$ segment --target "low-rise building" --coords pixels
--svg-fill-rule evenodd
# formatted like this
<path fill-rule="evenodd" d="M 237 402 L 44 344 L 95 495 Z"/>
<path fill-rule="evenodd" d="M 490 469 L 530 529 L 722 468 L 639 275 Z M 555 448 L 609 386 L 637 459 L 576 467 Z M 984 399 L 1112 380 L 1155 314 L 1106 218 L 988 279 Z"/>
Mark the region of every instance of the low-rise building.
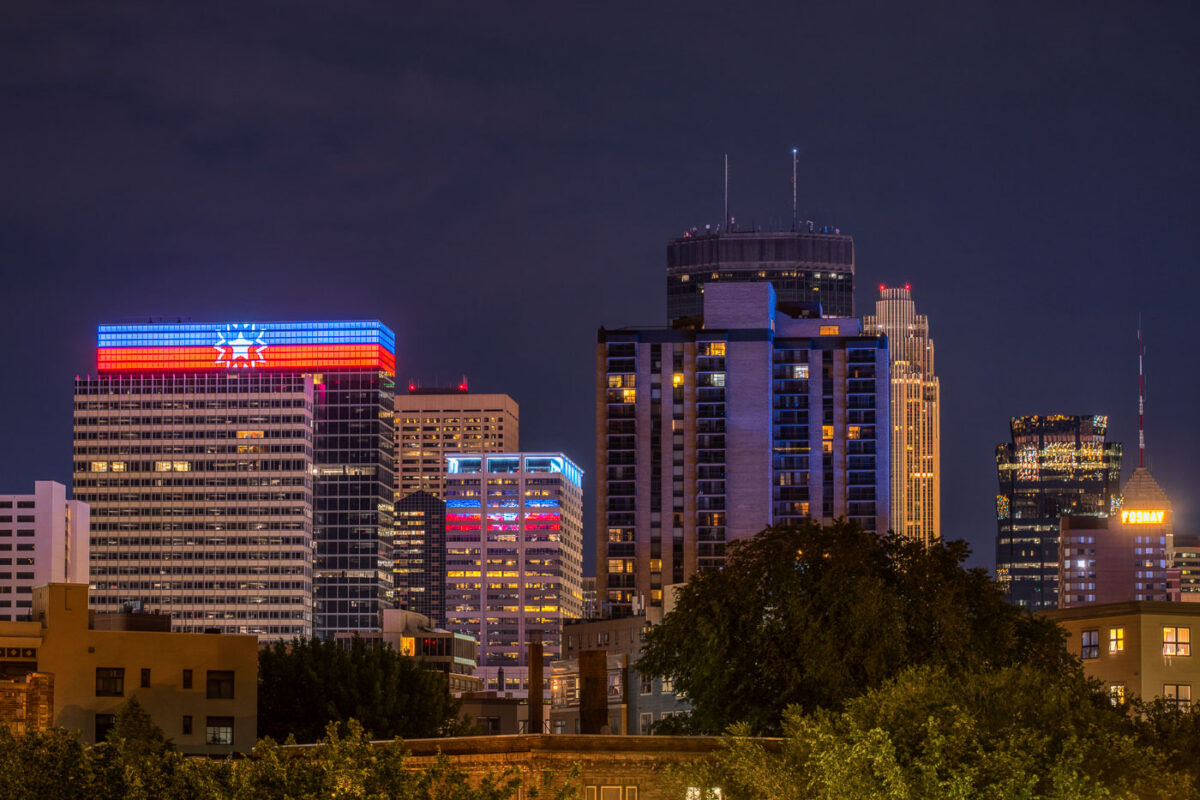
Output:
<path fill-rule="evenodd" d="M 1200 631 L 1200 604 L 1153 601 L 1135 601 L 1083 606 L 1042 612 L 1044 616 L 1060 624 L 1068 634 L 1067 650 L 1081 658 L 1087 676 L 1103 681 L 1115 703 L 1136 696 L 1145 699 L 1165 698 L 1190 707 L 1194 687 L 1200 688 L 1200 653 L 1194 654 L 1191 646 L 1193 630 Z"/>
<path fill-rule="evenodd" d="M 52 723 L 77 731 L 88 744 L 104 739 L 120 705 L 135 696 L 153 720 L 183 753 L 216 755 L 250 751 L 257 738 L 257 639 L 254 635 L 175 633 L 166 631 L 105 629 L 92 623 L 86 584 L 55 583 L 33 589 L 32 622 L 0 622 L 0 675 L 12 679 L 35 673 L 52 675 Z"/>
<path fill-rule="evenodd" d="M 586 669 L 581 668 L 581 653 L 603 652 L 605 656 L 604 689 L 607 705 L 606 734 L 647 734 L 655 723 L 673 715 L 688 712 L 689 706 L 675 692 L 670 680 L 642 676 L 635 667 L 652 621 L 661 621 L 661 609 L 649 609 L 651 617 L 644 615 L 573 622 L 564 625 L 564 658 L 552 663 L 551 674 L 550 733 L 573 734 L 584 732 L 585 682 L 588 678 Z"/>
<path fill-rule="evenodd" d="M 536 783 L 546 772 L 566 777 L 574 767 L 580 772 L 572 781 L 581 800 L 672 800 L 682 795 L 670 794 L 664 778 L 668 768 L 711 760 L 726 752 L 722 737 L 694 736 L 641 737 L 637 736 L 522 735 L 518 736 L 479 736 L 416 740 L 407 740 L 404 745 L 410 754 L 404 764 L 411 769 L 424 769 L 444 758 L 476 779 L 512 768 L 525 780 Z M 718 798 L 722 796 L 719 787 L 698 786 L 685 789 L 688 798 Z M 779 752 L 782 744 L 780 739 L 755 739 L 769 752 Z"/>

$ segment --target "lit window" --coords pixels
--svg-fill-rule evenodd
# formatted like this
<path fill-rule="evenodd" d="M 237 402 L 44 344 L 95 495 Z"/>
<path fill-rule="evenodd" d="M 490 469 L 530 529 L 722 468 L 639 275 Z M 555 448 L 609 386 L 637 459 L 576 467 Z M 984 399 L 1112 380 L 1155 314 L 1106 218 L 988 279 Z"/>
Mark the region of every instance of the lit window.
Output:
<path fill-rule="evenodd" d="M 1099 630 L 1083 630 L 1081 636 L 1081 659 L 1094 659 L 1099 657 Z"/>
<path fill-rule="evenodd" d="M 847 438 L 851 440 L 857 440 L 861 438 L 861 427 L 856 425 L 850 425 L 847 429 Z"/>
<path fill-rule="evenodd" d="M 673 386 L 678 387 L 683 385 L 684 381 L 684 377 L 683 373 L 677 373 L 679 372 L 673 374 L 672 379 Z"/>
<path fill-rule="evenodd" d="M 1124 627 L 1118 628 L 1110 628 L 1109 635 L 1109 653 L 1115 653 L 1124 652 L 1124 638 L 1125 636 Z"/>
<path fill-rule="evenodd" d="M 630 389 L 623 389 L 621 395 L 623 403 L 636 403 L 636 389 L 628 388 Z"/>
<path fill-rule="evenodd" d="M 90 463 L 90 472 L 108 472 L 108 461 L 94 461 Z"/>
<path fill-rule="evenodd" d="M 834 435 L 834 427 L 831 425 L 822 426 L 822 438 L 826 440 L 832 439 Z"/>
<path fill-rule="evenodd" d="M 127 467 L 127 463 L 122 461 L 115 461 L 111 462 L 110 469 L 114 472 L 122 472 L 126 471 Z"/>
<path fill-rule="evenodd" d="M 259 439 L 264 438 L 264 431 L 244 430 L 239 430 L 237 433 L 237 439 Z"/>
<path fill-rule="evenodd" d="M 1115 683 L 1109 685 L 1109 698 L 1111 703 L 1115 706 L 1123 705 L 1125 702 L 1125 683 Z"/>
<path fill-rule="evenodd" d="M 154 467 L 155 471 L 162 472 L 171 471 L 171 461 L 156 461 Z"/>
<path fill-rule="evenodd" d="M 1190 627 L 1163 627 L 1163 656 L 1190 656 Z"/>
<path fill-rule="evenodd" d="M 807 379 L 809 376 L 809 366 L 806 364 L 802 365 L 794 365 L 792 368 L 792 375 L 793 379 Z"/>
<path fill-rule="evenodd" d="M 726 373 L 720 372 L 711 374 L 711 386 L 724 387 L 726 384 Z"/>

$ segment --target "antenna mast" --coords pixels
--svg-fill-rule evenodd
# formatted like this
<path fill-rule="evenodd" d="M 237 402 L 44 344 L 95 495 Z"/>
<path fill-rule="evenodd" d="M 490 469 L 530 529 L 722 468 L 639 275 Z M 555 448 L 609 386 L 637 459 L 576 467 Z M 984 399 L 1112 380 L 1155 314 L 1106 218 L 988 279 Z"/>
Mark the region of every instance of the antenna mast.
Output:
<path fill-rule="evenodd" d="M 793 192 L 792 225 L 792 232 L 796 232 L 798 228 L 797 203 L 797 163 L 798 149 L 793 147 L 792 151 L 793 159 L 792 184 Z"/>
<path fill-rule="evenodd" d="M 1139 366 L 1139 429 L 1138 433 L 1139 455 L 1139 468 L 1144 468 L 1145 464 L 1144 419 L 1144 380 L 1143 359 L 1144 353 L 1140 313 L 1139 315 L 1138 328 Z"/>
<path fill-rule="evenodd" d="M 728 231 L 729 225 L 729 167 L 728 154 L 725 154 L 724 159 L 724 212 L 723 223 Z"/>

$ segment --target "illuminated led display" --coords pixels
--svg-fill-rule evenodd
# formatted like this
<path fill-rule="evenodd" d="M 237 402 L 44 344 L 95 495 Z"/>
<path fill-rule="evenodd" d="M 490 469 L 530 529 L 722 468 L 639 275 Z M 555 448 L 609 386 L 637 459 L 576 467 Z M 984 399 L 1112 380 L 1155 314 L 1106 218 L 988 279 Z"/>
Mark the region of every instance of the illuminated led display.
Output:
<path fill-rule="evenodd" d="M 1121 510 L 1121 522 L 1127 524 L 1160 524 L 1164 521 L 1165 511 L 1161 510 Z"/>
<path fill-rule="evenodd" d="M 182 371 L 248 369 L 287 369 L 292 370 L 358 368 L 380 369 L 395 374 L 395 335 L 379 321 L 348 321 L 341 322 L 193 323 L 129 325 L 103 325 L 98 328 L 97 365 L 101 372 L 124 371 Z"/>

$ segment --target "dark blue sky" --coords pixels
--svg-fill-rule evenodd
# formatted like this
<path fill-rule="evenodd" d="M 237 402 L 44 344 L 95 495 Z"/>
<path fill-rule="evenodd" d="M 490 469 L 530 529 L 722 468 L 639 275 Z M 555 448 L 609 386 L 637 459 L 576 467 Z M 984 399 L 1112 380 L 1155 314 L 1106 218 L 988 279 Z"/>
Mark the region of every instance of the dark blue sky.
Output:
<path fill-rule="evenodd" d="M 470 378 L 474 390 L 510 392 L 521 403 L 524 448 L 565 450 L 591 473 L 593 467 L 593 351 L 596 327 L 662 322 L 665 242 L 688 227 L 721 218 L 721 155 L 731 154 L 731 210 L 742 222 L 789 218 L 791 147 L 800 148 L 800 213 L 855 235 L 859 312 L 867 311 L 879 283 L 911 283 L 919 309 L 931 317 L 943 394 L 943 533 L 972 542 L 980 565 L 993 562 L 994 445 L 1006 437 L 1008 416 L 1031 413 L 1108 413 L 1130 469 L 1136 459 L 1136 319 L 1141 311 L 1148 344 L 1148 439 L 1151 468 L 1177 504 L 1180 530 L 1195 530 L 1200 420 L 1196 413 L 1197 184 L 1199 11 L 1193 3 L 1084 3 L 770 3 L 758 8 L 702 3 L 577 4 L 131 3 L 51 8 L 39 3 L 6 3 L 0 13 L 0 261 L 6 365 L 0 408 L 0 491 L 25 491 L 40 477 L 70 482 L 71 379 L 93 368 L 96 323 L 156 315 L 212 319 L 381 318 L 396 330 L 400 381 Z"/>

